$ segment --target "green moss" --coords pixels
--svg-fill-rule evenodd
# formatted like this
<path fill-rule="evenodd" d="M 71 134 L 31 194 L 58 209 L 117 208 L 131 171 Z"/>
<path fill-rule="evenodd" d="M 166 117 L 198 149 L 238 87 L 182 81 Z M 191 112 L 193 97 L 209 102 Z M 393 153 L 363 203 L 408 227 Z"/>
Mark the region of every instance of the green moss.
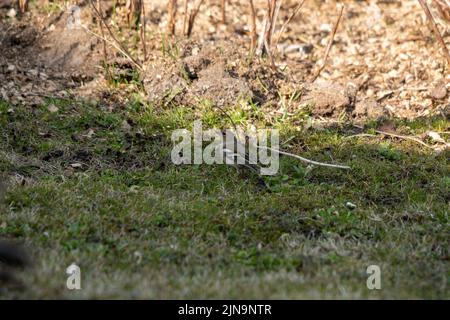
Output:
<path fill-rule="evenodd" d="M 66 101 L 48 101 L 41 108 L 13 107 L 0 101 L 0 170 L 13 178 L 5 200 L 5 209 L 0 218 L 0 236 L 25 241 L 33 251 L 36 262 L 35 270 L 22 274 L 32 289 L 26 293 L 7 291 L 0 293 L 6 297 L 88 297 L 219 298 L 342 297 L 342 287 L 354 297 L 415 298 L 448 298 L 445 274 L 447 266 L 449 180 L 448 151 L 435 154 L 410 141 L 378 138 L 344 138 L 355 133 L 345 126 L 321 129 L 298 129 L 310 119 L 304 114 L 293 122 L 278 119 L 283 126 L 281 141 L 290 140 L 284 148 L 314 160 L 347 164 L 353 170 L 339 170 L 306 166 L 293 159 L 281 156 L 280 175 L 264 178 L 269 188 L 261 188 L 256 177 L 237 172 L 234 168 L 222 165 L 173 166 L 170 159 L 172 129 L 190 128 L 199 111 L 209 126 L 230 126 L 219 110 L 203 105 L 196 109 L 185 107 L 158 109 L 136 99 L 125 109 L 111 114 L 95 105 Z M 85 289 L 75 296 L 64 290 L 65 267 L 75 261 L 82 266 Z M 449 127 L 445 119 L 424 120 L 398 123 L 402 130 L 415 133 Z M 365 270 L 372 263 L 382 267 L 383 290 L 377 292 L 367 291 Z M 231 111 L 234 122 L 245 123 L 257 120 L 257 113 L 237 107 Z M 49 113 L 47 107 L 51 103 L 58 107 L 58 113 Z M 124 119 L 131 128 L 123 128 Z"/>

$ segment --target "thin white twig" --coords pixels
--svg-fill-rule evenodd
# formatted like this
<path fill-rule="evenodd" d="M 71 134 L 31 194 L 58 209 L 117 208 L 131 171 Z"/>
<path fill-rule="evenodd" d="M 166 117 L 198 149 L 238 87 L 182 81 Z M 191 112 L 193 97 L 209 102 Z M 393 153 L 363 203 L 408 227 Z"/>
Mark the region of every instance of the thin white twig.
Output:
<path fill-rule="evenodd" d="M 260 146 L 255 146 L 259 149 L 264 149 L 281 154 L 295 158 L 307 163 L 319 166 L 336 168 L 343 169 L 352 169 L 348 166 L 331 164 L 319 162 L 312 160 L 293 154 L 279 150 L 268 147 Z"/>
<path fill-rule="evenodd" d="M 278 34 L 274 47 L 276 48 L 281 37 L 284 32 L 285 29 L 290 22 L 297 14 L 299 12 L 303 5 L 306 0 L 302 0 L 297 6 L 294 10 L 290 17 L 287 20 L 282 26 Z"/>
<path fill-rule="evenodd" d="M 434 149 L 433 147 L 427 144 L 421 140 L 417 138 L 409 136 L 400 135 L 383 131 L 377 130 L 373 130 L 377 133 L 382 134 L 387 136 L 396 137 L 396 138 L 408 140 L 416 142 L 428 148 L 433 149 Z M 361 129 L 363 129 L 363 127 L 356 125 L 352 125 L 355 127 Z"/>
<path fill-rule="evenodd" d="M 135 62 L 133 58 L 132 58 L 115 43 L 97 34 L 90 30 L 86 27 L 82 25 L 81 26 L 85 31 L 94 36 L 106 42 L 112 46 L 116 49 L 123 55 L 128 59 L 141 71 L 143 71 L 143 69 L 139 64 Z"/>
<path fill-rule="evenodd" d="M 342 5 L 340 9 L 339 15 L 337 20 L 332 31 L 326 50 L 321 67 L 317 70 L 312 79 L 311 82 L 314 82 L 320 75 L 324 68 L 325 69 L 329 54 L 333 44 L 337 29 L 338 29 L 343 13 L 345 7 Z"/>

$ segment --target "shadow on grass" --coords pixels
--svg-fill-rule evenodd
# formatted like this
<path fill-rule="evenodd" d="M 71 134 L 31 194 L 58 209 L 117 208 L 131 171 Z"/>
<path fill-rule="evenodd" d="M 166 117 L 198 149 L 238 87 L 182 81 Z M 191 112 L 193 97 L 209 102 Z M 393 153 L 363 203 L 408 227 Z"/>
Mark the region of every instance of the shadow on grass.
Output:
<path fill-rule="evenodd" d="M 54 276 L 74 261 L 82 263 L 93 286 L 82 294 L 86 297 L 99 296 L 128 297 L 131 292 L 139 292 L 138 297 L 235 297 L 239 298 L 312 297 L 314 292 L 323 297 L 342 297 L 342 286 L 358 297 L 371 296 L 365 287 L 365 268 L 370 264 L 381 264 L 386 289 L 374 297 L 445 297 L 445 270 L 448 265 L 448 213 L 450 174 L 448 164 L 449 152 L 433 153 L 410 141 L 365 137 L 345 138 L 355 133 L 355 128 L 344 125 L 326 129 L 297 131 L 287 147 L 293 152 L 318 161 L 341 163 L 351 166 L 351 170 L 306 167 L 294 159 L 281 157 L 280 175 L 264 178 L 268 188 L 259 187 L 255 176 L 238 172 L 230 166 L 174 166 L 170 160 L 170 131 L 187 125 L 194 117 L 189 111 L 177 109 L 160 114 L 133 105 L 118 113 L 108 113 L 94 106 L 50 100 L 59 110 L 50 112 L 47 104 L 38 109 L 13 108 L 0 101 L 0 171 L 10 179 L 0 226 L 0 237 L 25 241 L 35 252 L 37 271 L 26 275 L 32 289 L 21 293 L 6 291 L 5 297 L 54 297 L 68 294 Z M 410 122 L 395 121 L 396 128 L 418 134 L 432 129 L 439 131 L 448 127 L 448 121 L 441 117 Z M 147 273 L 159 276 L 154 285 L 165 287 L 164 293 L 145 291 L 144 283 L 137 280 L 130 286 L 127 280 Z M 103 273 L 115 276 L 117 292 L 93 290 Z M 231 284 L 253 279 L 242 292 L 236 291 Z M 218 288 L 205 290 L 215 275 Z M 185 293 L 180 295 L 177 288 L 186 284 Z M 303 284 L 293 288 L 292 277 Z M 228 288 L 221 293 L 220 286 Z"/>

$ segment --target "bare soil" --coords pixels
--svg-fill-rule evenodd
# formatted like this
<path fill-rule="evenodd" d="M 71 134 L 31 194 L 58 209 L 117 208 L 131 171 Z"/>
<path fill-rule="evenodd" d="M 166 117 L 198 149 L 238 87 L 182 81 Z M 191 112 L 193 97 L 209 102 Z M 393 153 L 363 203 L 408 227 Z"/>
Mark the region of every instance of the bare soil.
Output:
<path fill-rule="evenodd" d="M 141 77 L 148 100 L 156 105 L 169 103 L 192 104 L 207 101 L 221 107 L 234 105 L 241 100 L 252 101 L 269 112 L 292 114 L 305 107 L 310 108 L 313 116 L 332 119 L 343 114 L 356 119 L 379 119 L 385 117 L 412 118 L 440 113 L 448 116 L 450 76 L 438 46 L 425 22 L 423 13 L 416 1 L 353 1 L 346 3 L 345 15 L 336 35 L 334 44 L 326 67 L 315 82 L 311 83 L 312 75 L 323 62 L 324 51 L 337 13 L 337 3 L 333 1 L 320 2 L 308 1 L 282 34 L 275 33 L 277 48 L 275 52 L 276 70 L 265 60 L 249 59 L 248 7 L 239 1 L 230 1 L 227 14 L 227 25 L 220 24 L 219 1 L 207 1 L 196 22 L 192 39 L 184 39 L 181 35 L 183 8 L 179 8 L 176 40 L 162 36 L 167 20 L 165 4 L 147 0 L 147 18 L 149 60 L 145 62 Z M 0 92 L 3 99 L 16 103 L 23 102 L 38 104 L 43 95 L 63 97 L 72 94 L 80 98 L 111 95 L 105 84 L 102 63 L 102 41 L 91 33 L 101 34 L 86 1 L 73 1 L 81 7 L 80 16 L 84 28 L 68 28 L 70 7 L 62 7 L 50 10 L 46 1 L 38 1 L 24 17 L 12 12 L 9 1 L 1 1 L 0 6 L 0 70 Z M 134 31 L 120 24 L 125 13 L 124 6 L 113 7 L 113 1 L 103 1 L 103 8 L 120 39 L 129 45 Z M 278 28 L 286 21 L 296 4 L 294 1 L 285 1 L 281 9 Z M 258 24 L 263 20 L 265 1 L 256 1 Z M 118 53 L 109 53 L 108 62 L 114 66 L 125 59 Z M 446 42 L 450 39 L 449 24 L 439 23 Z M 143 56 L 138 42 L 130 50 L 138 57 Z M 279 102 L 284 98 L 290 101 L 289 105 Z M 123 91 L 118 91 L 119 99 L 123 97 Z M 299 92 L 298 99 L 290 99 Z M 125 69 L 133 68 L 125 63 Z"/>

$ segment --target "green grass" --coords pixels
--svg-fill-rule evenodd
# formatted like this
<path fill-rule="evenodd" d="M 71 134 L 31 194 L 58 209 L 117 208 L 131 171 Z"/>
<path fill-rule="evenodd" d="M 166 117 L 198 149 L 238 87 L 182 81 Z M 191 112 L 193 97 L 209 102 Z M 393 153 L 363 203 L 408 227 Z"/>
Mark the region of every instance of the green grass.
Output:
<path fill-rule="evenodd" d="M 346 164 L 352 167 L 351 171 L 308 167 L 293 159 L 281 158 L 280 175 L 264 179 L 269 188 L 261 188 L 256 177 L 245 175 L 228 166 L 175 166 L 170 162 L 171 130 L 192 126 L 192 121 L 203 116 L 209 126 L 230 126 L 227 118 L 206 104 L 197 108 L 179 107 L 155 108 L 136 100 L 123 110 L 111 114 L 98 106 L 75 102 L 54 100 L 38 108 L 14 107 L 0 101 L 0 172 L 9 177 L 10 185 L 0 216 L 0 236 L 25 242 L 34 257 L 34 267 L 18 274 L 28 286 L 26 291 L 0 290 L 1 298 L 372 298 L 449 298 L 448 215 L 450 187 L 449 152 L 434 153 L 411 141 L 376 138 L 344 138 L 355 133 L 351 126 L 341 125 L 324 129 L 298 129 L 310 120 L 307 113 L 288 119 L 282 117 L 271 123 L 282 131 L 282 140 L 291 139 L 284 148 L 315 160 Z M 441 131 L 450 125 L 444 118 L 398 121 L 394 124 L 403 134 L 419 134 L 431 129 Z M 236 108 L 230 112 L 234 121 L 244 124 L 269 125 L 254 105 L 251 109 Z M 67 291 L 65 270 L 73 261 L 81 267 L 83 291 Z M 380 265 L 382 273 L 382 290 L 371 291 L 366 288 L 366 267 L 372 264 Z M 48 112 L 48 104 L 57 105 L 58 112 Z M 356 204 L 356 209 L 349 208 L 347 201 Z M 370 123 L 373 129 L 380 124 Z"/>

